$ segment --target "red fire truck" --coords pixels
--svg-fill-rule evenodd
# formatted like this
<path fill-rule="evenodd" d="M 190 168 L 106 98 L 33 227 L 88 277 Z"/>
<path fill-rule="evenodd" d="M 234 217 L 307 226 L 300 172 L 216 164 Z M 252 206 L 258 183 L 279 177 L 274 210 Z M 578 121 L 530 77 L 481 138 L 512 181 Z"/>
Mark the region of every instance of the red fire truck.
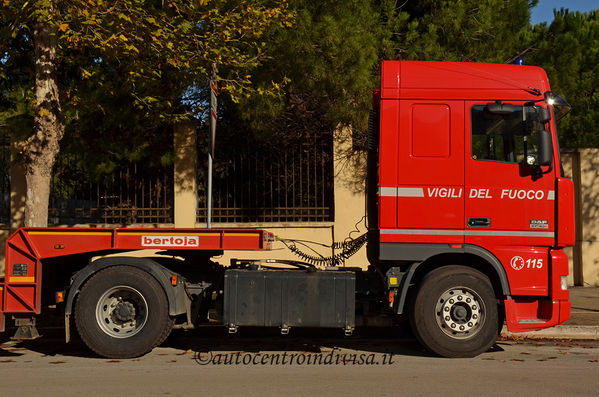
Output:
<path fill-rule="evenodd" d="M 494 64 L 390 61 L 382 63 L 381 88 L 373 96 L 368 148 L 367 211 L 369 230 L 363 237 L 336 247 L 343 252 L 323 263 L 334 265 L 367 242 L 368 270 L 339 266 L 313 266 L 319 259 L 303 254 L 305 262 L 277 260 L 235 260 L 226 268 L 210 259 L 226 250 L 269 250 L 278 237 L 261 229 L 147 229 L 21 228 L 6 242 L 6 277 L 1 285 L 0 330 L 4 330 L 7 315 L 15 319 L 17 339 L 37 338 L 35 319 L 46 307 L 57 304 L 63 308 L 67 342 L 74 322 L 81 338 L 93 351 L 105 357 L 124 358 L 142 355 L 164 341 L 173 327 L 189 328 L 218 323 L 232 332 L 243 326 L 279 327 L 284 334 L 294 327 L 334 327 L 351 334 L 356 326 L 380 324 L 406 315 L 418 340 L 431 351 L 446 357 L 471 357 L 490 349 L 505 321 L 510 332 L 537 330 L 565 322 L 571 313 L 567 285 L 568 259 L 562 249 L 574 243 L 573 183 L 563 176 L 555 122 L 570 110 L 567 102 L 551 91 L 545 72 L 538 67 Z M 162 250 L 157 257 L 127 256 L 127 252 L 143 249 Z M 293 241 L 281 240 L 298 253 Z"/>

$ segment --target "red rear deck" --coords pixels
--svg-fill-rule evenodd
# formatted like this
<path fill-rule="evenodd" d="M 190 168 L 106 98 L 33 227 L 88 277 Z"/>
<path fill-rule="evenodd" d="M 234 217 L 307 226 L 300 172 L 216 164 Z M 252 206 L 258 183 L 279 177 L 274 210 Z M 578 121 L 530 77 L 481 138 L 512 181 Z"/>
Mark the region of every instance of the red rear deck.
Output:
<path fill-rule="evenodd" d="M 5 283 L 0 285 L 0 333 L 4 327 L 4 313 L 32 313 L 39 314 L 41 310 L 41 290 L 42 260 L 70 255 L 95 252 L 102 253 L 144 249 L 193 250 L 211 251 L 216 250 L 270 250 L 274 235 L 268 231 L 253 229 L 169 229 L 129 228 L 111 229 L 89 228 L 20 228 L 6 242 Z"/>

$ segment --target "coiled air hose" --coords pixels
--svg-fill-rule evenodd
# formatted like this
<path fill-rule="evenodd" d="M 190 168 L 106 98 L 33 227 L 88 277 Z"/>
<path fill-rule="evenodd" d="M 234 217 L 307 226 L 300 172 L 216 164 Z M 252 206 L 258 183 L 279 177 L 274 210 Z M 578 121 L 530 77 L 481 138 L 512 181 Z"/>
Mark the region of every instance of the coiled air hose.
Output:
<path fill-rule="evenodd" d="M 324 257 L 311 248 L 307 246 L 304 242 L 322 245 L 319 243 L 309 241 L 278 238 L 289 250 L 306 262 L 322 269 L 328 267 L 344 266 L 346 260 L 358 252 L 361 247 L 367 242 L 367 235 L 366 233 L 354 239 L 348 239 L 342 242 L 334 242 L 332 248 L 338 250 L 342 251 L 329 257 Z M 316 255 L 307 253 L 301 250 L 297 246 L 298 243 L 303 245 L 312 250 Z M 331 248 L 332 246 L 324 246 Z"/>

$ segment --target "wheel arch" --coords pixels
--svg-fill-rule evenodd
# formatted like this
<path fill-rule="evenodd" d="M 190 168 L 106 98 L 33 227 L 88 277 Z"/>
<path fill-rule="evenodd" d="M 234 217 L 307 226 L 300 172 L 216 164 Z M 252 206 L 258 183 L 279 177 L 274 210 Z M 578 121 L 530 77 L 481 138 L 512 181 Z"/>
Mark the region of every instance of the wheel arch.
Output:
<path fill-rule="evenodd" d="M 154 260 L 147 258 L 123 257 L 106 257 L 94 261 L 76 273 L 72 278 L 65 301 L 65 321 L 68 321 L 68 317 L 72 314 L 73 306 L 77 296 L 81 288 L 93 275 L 102 270 L 114 266 L 128 266 L 135 267 L 146 272 L 155 278 L 161 286 L 164 291 L 167 298 L 169 309 L 169 315 L 174 316 L 186 313 L 186 303 L 187 295 L 184 288 L 184 279 L 176 273 L 166 268 Z M 177 284 L 172 286 L 171 279 L 173 275 L 177 275 Z"/>
<path fill-rule="evenodd" d="M 461 253 L 451 253 L 451 252 L 436 254 L 417 264 L 412 279 L 412 284 L 418 284 L 423 277 L 432 270 L 442 267 L 452 265 L 459 265 L 469 267 L 479 271 L 486 275 L 489 279 L 498 298 L 506 297 L 510 295 L 510 289 L 509 284 L 505 270 L 497 258 L 486 250 L 473 246 Z"/>
<path fill-rule="evenodd" d="M 407 252 L 407 256 L 402 255 L 394 260 L 408 260 L 412 262 L 407 269 L 407 276 L 403 281 L 400 291 L 399 305 L 395 308 L 399 314 L 404 312 L 406 302 L 410 300 L 422 278 L 432 270 L 451 265 L 460 265 L 476 269 L 486 275 L 490 280 L 497 298 L 502 300 L 511 295 L 508 279 L 504 268 L 499 260 L 489 251 L 481 247 L 473 245 L 465 245 L 460 249 L 452 249 L 446 244 L 430 244 L 417 246 L 398 244 L 395 253 Z"/>

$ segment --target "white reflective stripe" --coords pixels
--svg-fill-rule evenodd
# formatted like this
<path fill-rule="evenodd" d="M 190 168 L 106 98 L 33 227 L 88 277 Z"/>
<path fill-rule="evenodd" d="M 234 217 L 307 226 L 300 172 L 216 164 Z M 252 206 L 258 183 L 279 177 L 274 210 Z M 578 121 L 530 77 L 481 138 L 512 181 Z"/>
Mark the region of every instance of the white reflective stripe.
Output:
<path fill-rule="evenodd" d="M 473 236 L 495 236 L 518 237 L 549 237 L 553 238 L 555 236 L 554 232 L 538 232 L 516 231 L 466 231 L 466 235 Z"/>
<path fill-rule="evenodd" d="M 460 230 L 450 230 L 428 229 L 381 229 L 379 234 L 394 235 L 442 235 L 465 236 L 463 235 L 472 236 L 491 236 L 514 237 L 549 237 L 553 238 L 556 235 L 552 232 L 538 232 L 516 231 L 477 231 L 470 230 L 466 231 Z"/>
<path fill-rule="evenodd" d="M 424 192 L 423 188 L 414 188 L 402 187 L 398 187 L 397 190 L 397 197 L 424 197 Z"/>
<path fill-rule="evenodd" d="M 420 229 L 381 229 L 380 232 L 381 234 L 398 235 L 464 235 L 464 231 L 456 230 L 436 230 L 428 229 L 424 230 Z"/>
<path fill-rule="evenodd" d="M 424 197 L 424 188 L 404 187 L 379 187 L 379 197 Z M 547 200 L 555 200 L 555 191 L 551 190 L 547 192 Z"/>
<path fill-rule="evenodd" d="M 396 197 L 397 195 L 397 188 L 395 187 L 380 187 L 379 190 L 379 197 Z"/>
<path fill-rule="evenodd" d="M 424 192 L 423 188 L 401 187 L 379 187 L 379 196 L 382 197 L 424 197 Z"/>

